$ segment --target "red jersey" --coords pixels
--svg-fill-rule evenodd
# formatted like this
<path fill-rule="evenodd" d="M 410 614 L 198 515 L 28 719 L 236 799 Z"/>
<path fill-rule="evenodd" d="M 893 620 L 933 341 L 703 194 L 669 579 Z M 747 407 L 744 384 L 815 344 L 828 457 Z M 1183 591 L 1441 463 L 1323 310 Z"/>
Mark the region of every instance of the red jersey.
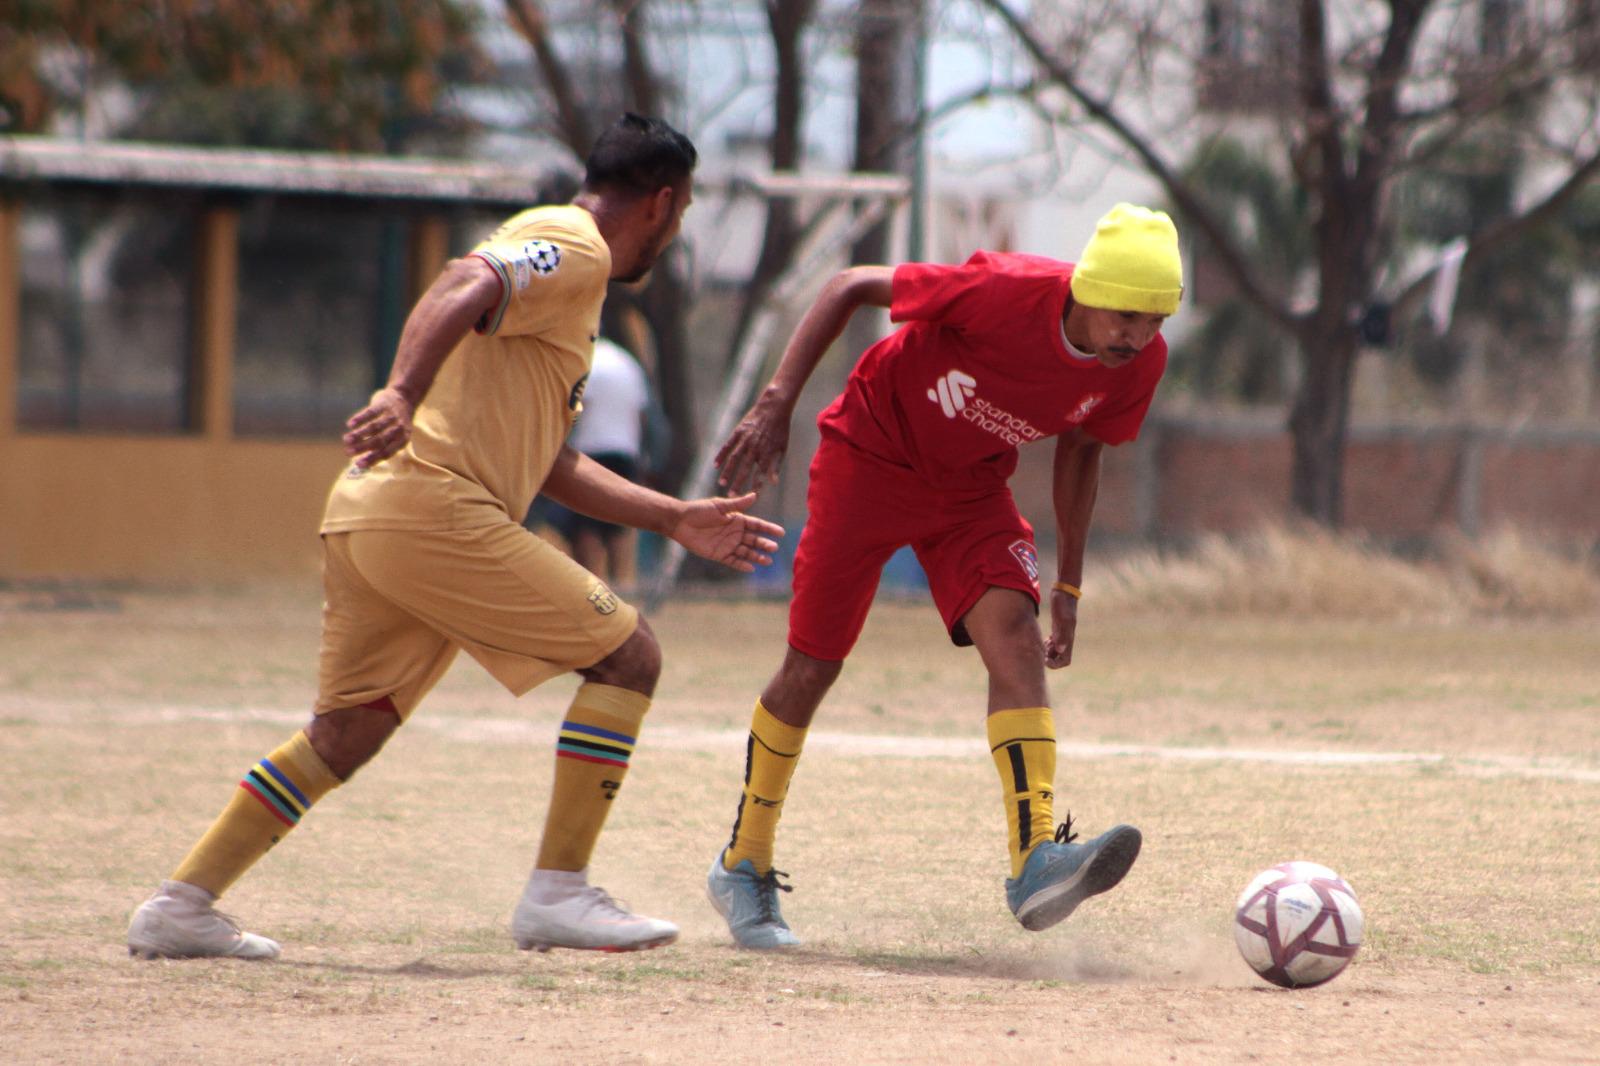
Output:
<path fill-rule="evenodd" d="M 1015 471 L 1018 446 L 1078 427 L 1108 445 L 1134 440 L 1167 363 L 1166 344 L 1159 334 L 1130 362 L 1116 369 L 1073 355 L 1065 343 L 1063 321 L 1073 264 L 1032 255 L 978 251 L 960 266 L 913 263 L 897 266 L 892 279 L 891 321 L 907 324 L 870 347 L 855 367 L 841 396 L 818 417 L 820 430 L 895 465 L 910 467 L 935 487 L 960 489 L 1004 482 Z"/>

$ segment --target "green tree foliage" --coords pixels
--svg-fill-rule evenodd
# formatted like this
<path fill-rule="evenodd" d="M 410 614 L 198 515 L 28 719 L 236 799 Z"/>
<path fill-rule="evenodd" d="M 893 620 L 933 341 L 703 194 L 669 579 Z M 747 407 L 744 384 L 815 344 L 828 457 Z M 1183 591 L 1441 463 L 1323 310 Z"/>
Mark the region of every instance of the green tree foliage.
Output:
<path fill-rule="evenodd" d="M 438 108 L 445 85 L 468 74 L 474 62 L 474 7 L 453 0 L 0 0 L 0 92 L 10 130 L 44 133 L 58 123 L 84 122 L 97 94 L 113 86 L 126 89 L 132 105 L 98 113 L 117 136 L 180 142 L 395 152 L 423 134 L 446 132 L 452 123 Z"/>

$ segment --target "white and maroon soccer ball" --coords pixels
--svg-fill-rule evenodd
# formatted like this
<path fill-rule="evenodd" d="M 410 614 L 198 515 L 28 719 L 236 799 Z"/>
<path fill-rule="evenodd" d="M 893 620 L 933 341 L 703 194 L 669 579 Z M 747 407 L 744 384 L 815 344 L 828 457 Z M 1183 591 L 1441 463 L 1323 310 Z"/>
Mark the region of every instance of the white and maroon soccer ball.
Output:
<path fill-rule="evenodd" d="M 1236 943 L 1246 962 L 1264 979 L 1288 989 L 1324 984 L 1342 972 L 1361 946 L 1365 918 L 1352 888 L 1330 868 L 1311 862 L 1297 861 L 1280 864 L 1257 875 L 1243 891 L 1236 905 L 1234 929 Z"/>

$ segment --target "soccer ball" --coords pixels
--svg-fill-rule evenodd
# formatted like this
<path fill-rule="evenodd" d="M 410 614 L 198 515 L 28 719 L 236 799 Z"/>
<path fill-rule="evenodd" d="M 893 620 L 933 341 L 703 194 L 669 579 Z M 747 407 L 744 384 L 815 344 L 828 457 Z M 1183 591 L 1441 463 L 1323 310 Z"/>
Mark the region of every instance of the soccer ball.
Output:
<path fill-rule="evenodd" d="M 1264 979 L 1285 988 L 1311 987 L 1327 982 L 1341 973 L 1360 948 L 1364 926 L 1364 916 L 1352 888 L 1334 871 L 1317 863 L 1297 861 L 1280 864 L 1257 875 L 1237 899 L 1234 927 L 1235 941 L 1246 962 Z"/>

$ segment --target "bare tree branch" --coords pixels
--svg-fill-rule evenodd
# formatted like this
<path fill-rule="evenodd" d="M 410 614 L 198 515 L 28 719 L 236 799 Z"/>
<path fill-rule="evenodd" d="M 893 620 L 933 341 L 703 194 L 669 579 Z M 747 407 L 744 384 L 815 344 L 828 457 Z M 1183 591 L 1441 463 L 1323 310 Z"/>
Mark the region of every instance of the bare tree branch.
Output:
<path fill-rule="evenodd" d="M 1320 171 L 1316 172 L 1317 183 L 1324 191 L 1325 203 L 1338 200 L 1345 178 L 1345 165 L 1341 123 L 1333 97 L 1327 54 L 1326 28 L 1321 0 L 1300 0 L 1300 69 L 1299 90 L 1305 117 L 1306 139 L 1320 162 Z"/>
<path fill-rule="evenodd" d="M 594 138 L 594 133 L 576 96 L 570 72 L 550 40 L 548 21 L 538 0 L 504 0 L 513 22 L 534 51 L 543 78 L 556 106 L 558 126 L 561 138 L 580 159 L 586 156 Z"/>
<path fill-rule="evenodd" d="M 1139 158 L 1188 220 L 1197 225 L 1239 289 L 1240 294 L 1288 332 L 1298 334 L 1302 324 L 1291 310 L 1285 296 L 1268 291 L 1221 223 L 1192 187 L 1158 154 L 1148 140 L 1130 127 L 1107 103 L 1093 96 L 1078 82 L 1071 69 L 1050 52 L 1023 19 L 1011 11 L 1004 0 L 983 0 L 984 5 L 996 13 L 1050 78 Z"/>
<path fill-rule="evenodd" d="M 1471 239 L 1461 265 L 1463 271 L 1470 269 L 1500 248 L 1553 217 L 1590 184 L 1600 179 L 1600 152 L 1596 152 L 1573 169 L 1571 174 L 1544 199 L 1520 214 L 1504 218 L 1485 228 Z M 1435 266 L 1413 281 L 1393 302 L 1394 313 L 1398 318 L 1410 314 L 1425 296 L 1438 270 Z"/>
<path fill-rule="evenodd" d="M 612 6 L 617 16 L 624 49 L 624 68 L 633 108 L 646 115 L 660 116 L 662 100 L 661 84 L 652 68 L 645 39 L 644 0 L 612 0 Z"/>
<path fill-rule="evenodd" d="M 1417 34 L 1431 0 L 1396 0 L 1392 5 L 1393 16 L 1365 95 L 1364 123 L 1354 178 L 1358 195 L 1368 202 L 1390 173 L 1395 144 L 1403 125 L 1400 120 L 1399 97 L 1400 86 L 1411 66 Z M 1321 9 L 1321 4 L 1315 0 L 1305 0 L 1306 6 Z"/>

